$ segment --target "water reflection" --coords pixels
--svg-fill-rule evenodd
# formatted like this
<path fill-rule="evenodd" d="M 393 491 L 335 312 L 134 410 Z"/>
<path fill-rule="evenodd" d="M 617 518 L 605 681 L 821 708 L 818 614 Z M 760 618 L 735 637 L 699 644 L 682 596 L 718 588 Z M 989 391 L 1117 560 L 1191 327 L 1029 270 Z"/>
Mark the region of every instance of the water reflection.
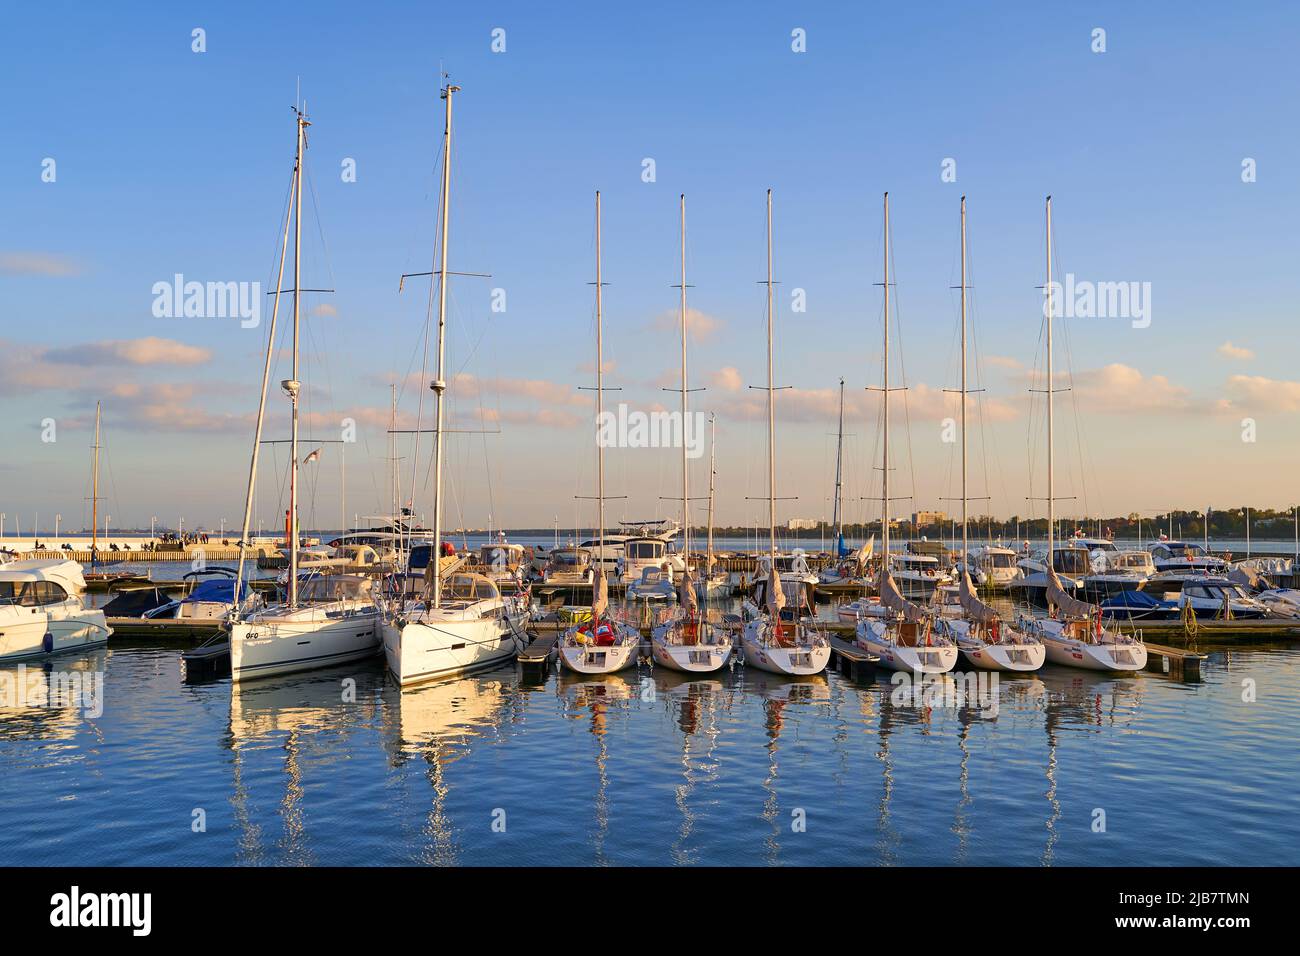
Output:
<path fill-rule="evenodd" d="M 8 663 L 0 667 L 0 740 L 27 741 L 73 741 L 83 729 L 99 738 L 100 732 L 96 722 L 106 706 L 108 649 L 101 646 L 87 651 L 24 662 Z M 58 751 L 44 751 L 51 755 Z"/>
<path fill-rule="evenodd" d="M 594 863 L 605 866 L 610 862 L 605 856 L 605 845 L 609 831 L 608 772 L 609 751 L 607 738 L 611 713 L 625 712 L 634 692 L 634 686 L 627 677 L 617 673 L 604 675 L 577 675 L 565 672 L 556 677 L 556 692 L 561 702 L 561 716 L 571 719 L 589 718 L 588 728 L 595 741 L 594 763 L 596 771 L 597 787 L 593 802 L 594 828 L 591 834 Z"/>
<path fill-rule="evenodd" d="M 667 668 L 657 668 L 654 676 L 656 691 L 674 718 L 681 735 L 681 783 L 674 788 L 674 800 L 682 818 L 671 851 L 673 862 L 679 865 L 700 863 L 699 850 L 688 850 L 687 843 L 694 831 L 698 815 L 691 802 L 697 788 L 702 785 L 706 788 L 718 781 L 719 763 L 714 754 L 721 731 L 720 713 L 729 710 L 729 694 L 722 680 L 704 678 L 674 671 Z"/>

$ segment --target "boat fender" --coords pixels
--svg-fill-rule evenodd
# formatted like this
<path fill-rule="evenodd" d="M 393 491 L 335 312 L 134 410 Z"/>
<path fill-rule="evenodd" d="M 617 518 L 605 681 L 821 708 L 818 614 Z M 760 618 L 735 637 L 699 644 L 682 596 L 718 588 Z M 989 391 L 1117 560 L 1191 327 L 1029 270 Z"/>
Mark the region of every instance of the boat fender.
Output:
<path fill-rule="evenodd" d="M 53 652 L 54 648 L 54 637 L 52 632 L 47 631 L 44 636 L 42 642 L 42 648 L 44 653 L 48 654 Z"/>

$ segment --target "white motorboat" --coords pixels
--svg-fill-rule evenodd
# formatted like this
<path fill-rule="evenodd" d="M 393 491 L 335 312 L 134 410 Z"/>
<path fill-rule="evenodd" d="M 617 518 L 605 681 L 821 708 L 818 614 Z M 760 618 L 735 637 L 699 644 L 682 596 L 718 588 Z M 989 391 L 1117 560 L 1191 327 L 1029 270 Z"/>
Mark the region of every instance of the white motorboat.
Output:
<path fill-rule="evenodd" d="M 527 558 L 524 546 L 507 542 L 504 533 L 499 533 L 497 541 L 480 546 L 476 561 L 469 570 L 482 574 L 490 579 L 500 588 L 514 589 L 520 587 L 524 581 Z"/>
<path fill-rule="evenodd" d="M 663 604 L 673 603 L 677 596 L 670 571 L 664 568 L 648 567 L 643 569 L 639 578 L 626 586 L 625 594 L 629 601 L 646 601 Z"/>
<path fill-rule="evenodd" d="M 1017 554 L 1013 549 L 991 545 L 985 545 L 969 552 L 967 557 L 972 578 L 980 587 L 1002 590 L 1007 588 L 1022 575 L 1017 563 Z"/>
<path fill-rule="evenodd" d="M 1082 577 L 1082 586 L 1084 599 L 1097 604 L 1124 591 L 1140 590 L 1157 572 L 1150 553 L 1143 550 L 1108 551 L 1093 552 L 1090 572 Z"/>
<path fill-rule="evenodd" d="M 1189 542 L 1163 540 L 1150 544 L 1149 549 L 1157 572 L 1172 572 L 1214 574 L 1223 574 L 1228 572 L 1230 565 L 1222 559 L 1209 554 L 1201 545 Z"/>
<path fill-rule="evenodd" d="M 665 571 L 671 584 L 675 573 L 681 571 L 684 567 L 681 557 L 671 551 L 669 542 L 658 536 L 628 537 L 623 543 L 623 554 L 617 566 L 618 573 L 621 581 L 627 585 L 639 580 L 644 569 L 651 568 Z"/>
<path fill-rule="evenodd" d="M 881 604 L 878 596 L 872 595 L 838 605 L 836 609 L 837 617 L 841 623 L 854 624 L 861 618 L 868 617 L 883 618 L 886 614 L 886 609 Z"/>
<path fill-rule="evenodd" d="M 6 562 L 0 566 L 0 661 L 34 658 L 79 650 L 105 644 L 112 632 L 102 611 L 86 608 L 84 604 L 85 582 L 81 567 L 77 562 L 58 559 L 35 559 Z"/>
<path fill-rule="evenodd" d="M 888 556 L 891 574 L 900 592 L 909 599 L 920 601 L 928 601 L 933 598 L 936 589 L 941 586 L 951 584 L 953 580 L 942 567 L 937 556 L 924 554 L 896 553 Z"/>
<path fill-rule="evenodd" d="M 775 445 L 774 324 L 775 319 L 772 262 L 772 192 L 768 189 L 766 206 L 767 248 L 766 312 L 767 322 L 767 369 L 769 541 L 766 578 L 757 581 L 746 605 L 752 612 L 742 631 L 741 644 L 745 663 L 758 669 L 788 676 L 808 676 L 822 673 L 829 662 L 831 650 L 828 637 L 816 622 L 811 589 L 816 587 L 816 578 L 807 572 L 807 566 L 801 554 L 797 555 L 800 567 L 791 561 L 789 594 L 782 578 L 776 543 L 776 468 Z"/>
<path fill-rule="evenodd" d="M 542 582 L 547 585 L 588 585 L 593 582 L 595 570 L 593 565 L 591 552 L 587 549 L 573 546 L 565 546 L 551 549 L 548 553 L 545 567 L 542 573 Z"/>

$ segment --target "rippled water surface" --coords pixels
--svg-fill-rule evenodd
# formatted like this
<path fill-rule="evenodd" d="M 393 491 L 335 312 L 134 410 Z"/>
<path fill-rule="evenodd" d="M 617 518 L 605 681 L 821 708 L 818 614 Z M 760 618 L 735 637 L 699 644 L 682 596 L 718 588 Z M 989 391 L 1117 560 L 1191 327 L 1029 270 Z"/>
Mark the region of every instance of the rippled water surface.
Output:
<path fill-rule="evenodd" d="M 402 692 L 388 680 L 379 661 L 241 686 L 181 683 L 178 649 L 126 643 L 53 662 L 55 676 L 36 668 L 0 668 L 0 681 L 43 687 L 65 672 L 105 675 L 102 715 L 71 704 L 0 709 L 0 865 L 49 864 L 1166 864 L 1300 864 L 1300 796 L 1297 792 L 1300 650 L 1265 648 L 1212 653 L 1201 684 L 1183 684 L 1152 674 L 1117 679 L 1049 667 L 1035 677 L 1000 682 L 997 712 L 895 701 L 888 678 L 860 687 L 834 676 L 798 683 L 738 668 L 716 680 L 691 680 L 645 667 L 600 681 L 551 677 L 540 686 L 522 685 L 514 667 Z M 1256 700 L 1242 700 L 1245 680 L 1254 681 Z"/>

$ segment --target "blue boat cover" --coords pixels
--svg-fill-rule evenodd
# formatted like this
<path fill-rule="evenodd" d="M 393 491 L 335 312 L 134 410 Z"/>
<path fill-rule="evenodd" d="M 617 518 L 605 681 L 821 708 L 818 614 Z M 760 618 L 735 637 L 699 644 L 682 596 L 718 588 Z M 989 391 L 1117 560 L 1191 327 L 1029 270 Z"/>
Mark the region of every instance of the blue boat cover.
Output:
<path fill-rule="evenodd" d="M 1144 592 L 1136 590 L 1126 590 L 1102 602 L 1101 607 L 1105 609 L 1117 609 L 1150 610 L 1175 606 L 1175 602 L 1161 601 Z"/>
<path fill-rule="evenodd" d="M 236 582 L 232 579 L 222 578 L 199 581 L 182 603 L 191 603 L 206 602 L 234 604 L 234 586 Z M 241 595 L 247 592 L 247 582 L 241 590 Z"/>

